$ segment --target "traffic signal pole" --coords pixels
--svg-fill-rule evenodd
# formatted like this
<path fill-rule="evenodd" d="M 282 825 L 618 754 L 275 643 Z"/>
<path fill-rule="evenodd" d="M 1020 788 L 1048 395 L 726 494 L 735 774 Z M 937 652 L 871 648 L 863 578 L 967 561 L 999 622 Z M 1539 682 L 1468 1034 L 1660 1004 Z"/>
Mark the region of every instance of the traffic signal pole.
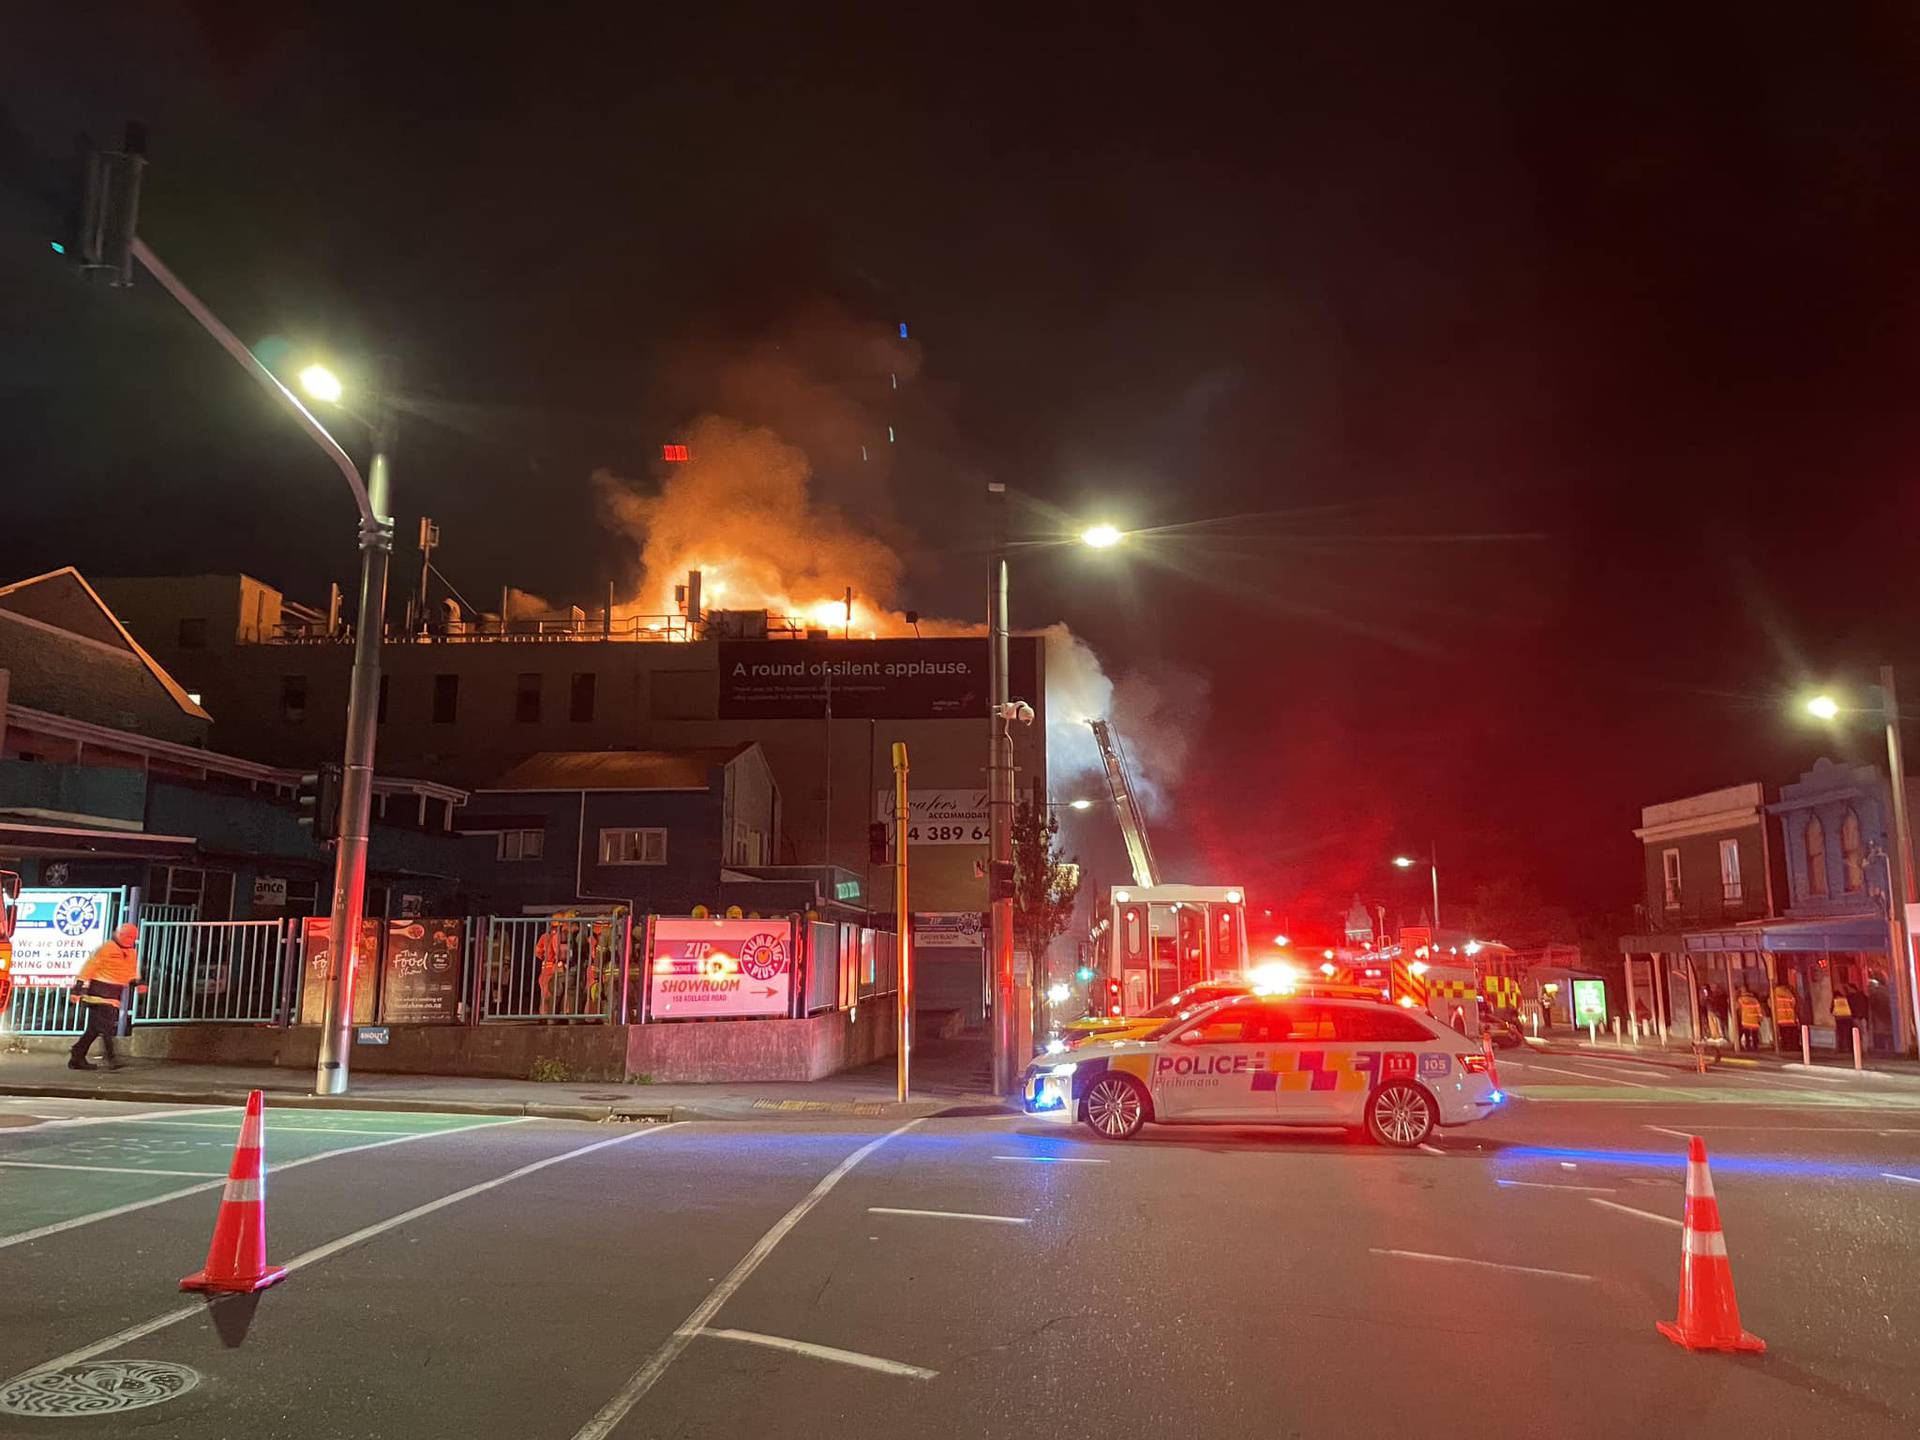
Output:
<path fill-rule="evenodd" d="M 1000 878 L 1013 863 L 1012 822 L 1013 788 L 1011 741 L 1008 725 L 1008 572 L 1005 548 L 1005 485 L 992 484 L 994 537 L 989 589 L 989 744 L 988 791 L 990 830 L 989 866 L 992 1075 L 994 1094 L 1009 1095 L 1015 1088 L 1018 1064 L 1024 1057 L 1016 1054 L 1017 1008 L 1014 968 L 1013 897 Z"/>
<path fill-rule="evenodd" d="M 897 1099 L 904 1103 L 910 1096 L 910 1057 L 913 1034 L 913 995 L 911 938 L 912 930 L 908 899 L 909 762 L 907 744 L 896 741 L 891 747 L 895 782 L 894 811 L 895 854 L 894 865 L 897 966 L 896 1002 L 897 1010 Z"/>

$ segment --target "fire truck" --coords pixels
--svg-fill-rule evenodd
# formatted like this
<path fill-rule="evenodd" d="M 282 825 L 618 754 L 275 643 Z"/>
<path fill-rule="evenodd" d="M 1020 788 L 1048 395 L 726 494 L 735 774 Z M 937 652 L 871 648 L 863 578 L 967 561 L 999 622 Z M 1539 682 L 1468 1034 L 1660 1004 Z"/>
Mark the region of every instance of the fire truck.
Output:
<path fill-rule="evenodd" d="M 1112 887 L 1091 935 L 1095 975 L 1088 1009 L 1099 1016 L 1135 1015 L 1200 981 L 1242 973 L 1248 957 L 1244 889 L 1235 885 L 1166 884 L 1154 857 L 1125 756 L 1107 721 L 1090 720 L 1133 875 L 1132 885 Z"/>

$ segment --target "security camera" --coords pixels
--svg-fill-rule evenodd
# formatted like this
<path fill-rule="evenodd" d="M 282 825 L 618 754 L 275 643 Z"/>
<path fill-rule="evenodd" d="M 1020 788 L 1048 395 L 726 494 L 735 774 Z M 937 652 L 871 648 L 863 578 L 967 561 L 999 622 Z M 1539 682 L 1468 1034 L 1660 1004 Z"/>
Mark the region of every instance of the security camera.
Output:
<path fill-rule="evenodd" d="M 1012 701 L 998 708 L 999 718 L 1007 722 L 1017 721 L 1024 725 L 1032 725 L 1036 714 L 1030 704 L 1024 701 Z"/>

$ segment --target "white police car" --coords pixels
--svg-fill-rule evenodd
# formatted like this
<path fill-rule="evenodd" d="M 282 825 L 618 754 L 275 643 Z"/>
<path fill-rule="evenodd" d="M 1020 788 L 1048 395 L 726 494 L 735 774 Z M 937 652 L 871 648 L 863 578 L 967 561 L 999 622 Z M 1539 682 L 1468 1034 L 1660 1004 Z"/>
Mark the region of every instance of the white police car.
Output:
<path fill-rule="evenodd" d="M 1435 1128 L 1482 1120 L 1502 1102 L 1491 1058 L 1478 1044 L 1422 1012 L 1361 1000 L 1249 995 L 1225 999 L 1138 1040 L 1092 1041 L 1063 1054 L 1040 1056 L 1027 1070 L 1022 1090 L 1025 1110 L 1080 1119 L 1102 1137 L 1126 1140 L 1147 1124 L 1272 1124 L 1363 1128 L 1380 1144 L 1409 1148 L 1423 1143 Z"/>

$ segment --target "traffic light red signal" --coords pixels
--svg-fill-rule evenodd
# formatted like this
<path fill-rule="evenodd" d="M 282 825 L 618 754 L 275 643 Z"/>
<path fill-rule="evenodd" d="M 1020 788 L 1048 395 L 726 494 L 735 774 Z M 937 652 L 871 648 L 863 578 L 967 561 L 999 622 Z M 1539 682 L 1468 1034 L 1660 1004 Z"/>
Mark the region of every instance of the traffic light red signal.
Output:
<path fill-rule="evenodd" d="M 1103 983 L 1105 1012 L 1108 1016 L 1117 1017 L 1123 1014 L 1122 994 L 1122 982 L 1118 978 L 1110 977 Z"/>

